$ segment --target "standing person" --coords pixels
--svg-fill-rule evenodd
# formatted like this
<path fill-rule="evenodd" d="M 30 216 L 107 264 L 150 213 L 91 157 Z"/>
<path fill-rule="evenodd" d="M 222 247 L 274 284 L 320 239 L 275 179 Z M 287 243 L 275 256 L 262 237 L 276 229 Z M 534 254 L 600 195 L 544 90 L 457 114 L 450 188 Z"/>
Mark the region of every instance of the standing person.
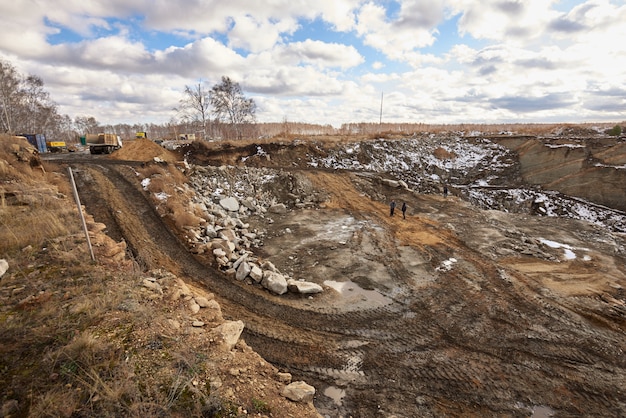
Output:
<path fill-rule="evenodd" d="M 404 219 L 406 219 L 406 216 L 405 216 L 407 208 L 406 202 L 403 202 L 401 209 L 402 210 L 403 218 Z"/>
<path fill-rule="evenodd" d="M 395 199 L 394 201 L 393 199 L 390 204 L 390 216 L 393 216 L 394 214 L 395 209 L 396 205 Z"/>
<path fill-rule="evenodd" d="M 447 198 L 448 193 L 448 189 L 447 185 L 444 185 L 443 190 L 444 199 L 446 196 Z"/>

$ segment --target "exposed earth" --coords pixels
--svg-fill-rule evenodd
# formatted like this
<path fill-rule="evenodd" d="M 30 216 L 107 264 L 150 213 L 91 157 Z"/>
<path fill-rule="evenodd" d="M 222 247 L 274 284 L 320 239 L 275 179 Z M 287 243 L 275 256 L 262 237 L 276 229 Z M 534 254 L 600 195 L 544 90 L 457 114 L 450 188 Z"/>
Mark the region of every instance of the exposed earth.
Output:
<path fill-rule="evenodd" d="M 164 268 L 215 295 L 225 318 L 244 321 L 244 341 L 271 364 L 316 387 L 314 403 L 320 414 L 331 417 L 548 416 L 626 416 L 626 241 L 624 232 L 581 220 L 533 215 L 529 209 L 515 213 L 479 208 L 462 198 L 461 188 L 451 183 L 452 194 L 445 198 L 434 185 L 414 182 L 394 183 L 399 177 L 386 172 L 326 168 L 310 164 L 312 156 L 328 157 L 336 142 L 288 142 L 205 147 L 193 144 L 169 152 L 153 143 L 136 146 L 130 143 L 109 158 L 75 154 L 57 161 L 75 168 L 82 202 L 94 219 L 107 225 L 107 234 L 117 241 L 125 239 L 132 257 L 145 269 Z M 192 253 L 187 231 L 157 209 L 158 201 L 143 187 L 137 170 L 152 166 L 176 168 L 185 174 L 184 182 L 202 172 L 199 167 L 222 167 L 233 186 L 228 194 L 233 194 L 242 175 L 258 169 L 277 177 L 270 186 L 257 184 L 255 190 L 272 186 L 272 198 L 288 206 L 286 213 L 254 212 L 245 215 L 245 222 L 264 237 L 261 245 L 252 250 L 258 258 L 270 261 L 289 277 L 319 283 L 325 291 L 314 295 L 285 294 L 279 296 L 247 281 L 237 281 L 218 269 L 211 253 Z M 523 184 L 524 168 L 516 160 L 510 180 L 516 188 Z M 388 214 L 391 199 L 399 203 L 393 217 Z M 402 201 L 408 204 L 405 220 L 400 209 Z M 296 204 L 314 196 L 309 205 Z"/>

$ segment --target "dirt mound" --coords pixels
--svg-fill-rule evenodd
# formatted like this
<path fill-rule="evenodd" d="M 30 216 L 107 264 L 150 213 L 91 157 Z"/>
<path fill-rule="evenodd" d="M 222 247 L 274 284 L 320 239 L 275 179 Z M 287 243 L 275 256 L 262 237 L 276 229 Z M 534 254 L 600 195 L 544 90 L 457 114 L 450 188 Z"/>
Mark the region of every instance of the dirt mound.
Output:
<path fill-rule="evenodd" d="M 174 152 L 170 151 L 147 139 L 143 138 L 127 142 L 125 142 L 124 146 L 120 149 L 111 154 L 110 158 L 121 160 L 138 161 L 152 161 L 158 159 L 168 162 L 180 161 L 179 155 Z"/>

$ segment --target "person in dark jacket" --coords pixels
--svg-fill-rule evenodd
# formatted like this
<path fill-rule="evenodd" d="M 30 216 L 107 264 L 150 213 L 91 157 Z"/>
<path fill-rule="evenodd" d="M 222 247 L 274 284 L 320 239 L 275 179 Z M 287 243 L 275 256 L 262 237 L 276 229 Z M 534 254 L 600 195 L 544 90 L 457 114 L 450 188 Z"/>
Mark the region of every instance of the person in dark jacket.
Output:
<path fill-rule="evenodd" d="M 394 214 L 395 209 L 396 205 L 395 199 L 394 201 L 393 199 L 390 204 L 390 216 L 393 216 Z"/>
<path fill-rule="evenodd" d="M 406 202 L 403 202 L 401 209 L 403 215 L 403 219 L 406 219 L 406 213 L 407 207 Z"/>

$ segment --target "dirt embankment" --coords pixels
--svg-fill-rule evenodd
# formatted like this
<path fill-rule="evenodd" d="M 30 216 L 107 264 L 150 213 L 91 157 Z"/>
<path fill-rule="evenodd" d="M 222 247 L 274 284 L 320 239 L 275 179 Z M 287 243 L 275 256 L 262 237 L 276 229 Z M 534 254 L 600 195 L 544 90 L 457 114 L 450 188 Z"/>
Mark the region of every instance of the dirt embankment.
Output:
<path fill-rule="evenodd" d="M 523 178 L 526 183 L 543 186 L 548 190 L 555 190 L 567 195 L 579 197 L 595 203 L 626 212 L 626 192 L 623 187 L 626 182 L 626 146 L 622 141 L 612 138 L 546 139 L 541 140 L 534 138 L 522 140 L 508 138 L 498 139 L 498 142 L 511 148 L 518 154 Z"/>
<path fill-rule="evenodd" d="M 317 209 L 294 209 L 284 214 L 252 216 L 245 221 L 267 233 L 258 254 L 294 277 L 314 281 L 324 287 L 324 293 L 306 298 L 294 295 L 274 296 L 254 286 L 233 280 L 214 270 L 211 258 L 186 254 L 185 243 L 164 231 L 173 224 L 154 214 L 154 204 L 138 184 L 136 173 L 123 167 L 100 167 L 112 187 L 122 190 L 120 203 L 110 199 L 87 199 L 87 210 L 96 214 L 108 211 L 140 261 L 151 268 L 164 265 L 213 292 L 227 318 L 242 319 L 246 325 L 244 336 L 247 343 L 273 364 L 316 386 L 315 404 L 320 412 L 332 416 L 524 416 L 540 411 L 567 416 L 623 416 L 626 374 L 625 305 L 625 238 L 584 222 L 480 210 L 453 196 L 427 195 L 389 186 L 378 174 L 316 169 L 305 164 L 306 150 L 320 154 L 327 152 L 318 144 L 305 146 L 263 146 L 268 157 L 247 146 L 185 154 L 191 161 L 218 164 L 269 166 L 302 173 L 330 198 Z M 400 210 L 391 218 L 387 207 L 391 199 L 408 204 L 407 219 L 402 219 Z"/>

